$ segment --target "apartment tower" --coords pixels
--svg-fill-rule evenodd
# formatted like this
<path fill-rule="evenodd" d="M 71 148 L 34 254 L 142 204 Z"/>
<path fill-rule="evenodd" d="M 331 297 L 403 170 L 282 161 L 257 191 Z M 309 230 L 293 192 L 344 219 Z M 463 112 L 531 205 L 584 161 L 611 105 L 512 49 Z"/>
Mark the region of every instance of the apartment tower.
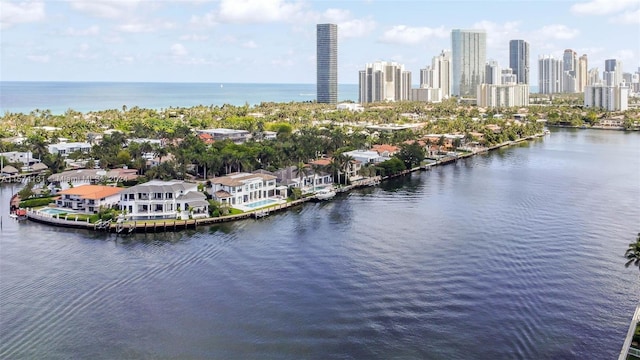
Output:
<path fill-rule="evenodd" d="M 585 89 L 588 84 L 588 59 L 586 54 L 583 54 L 578 60 L 578 65 L 576 73 L 577 88 L 577 92 L 583 93 Z"/>
<path fill-rule="evenodd" d="M 606 59 L 605 62 L 605 70 L 603 76 L 604 83 L 608 86 L 616 86 L 620 85 L 623 81 L 623 72 L 622 63 L 620 60 L 612 59 Z"/>
<path fill-rule="evenodd" d="M 452 53 L 452 95 L 462 97 L 475 97 L 478 85 L 484 83 L 485 79 L 486 49 L 486 32 L 483 30 L 467 30 L 455 29 L 451 31 Z"/>
<path fill-rule="evenodd" d="M 510 40 L 509 45 L 509 65 L 516 77 L 519 84 L 529 84 L 529 71 L 530 67 L 529 58 L 529 43 L 523 40 Z"/>
<path fill-rule="evenodd" d="M 338 40 L 337 35 L 337 24 L 317 24 L 317 102 L 333 104 L 337 103 L 338 92 L 337 75 L 337 61 L 338 53 L 337 44 Z"/>
<path fill-rule="evenodd" d="M 359 103 L 366 103 L 388 101 L 398 101 L 409 100 L 411 95 L 411 73 L 404 70 L 404 65 L 393 62 L 378 61 L 380 62 L 366 64 L 365 69 L 359 72 Z"/>
<path fill-rule="evenodd" d="M 539 59 L 539 92 L 543 94 L 549 94 L 560 93 L 563 89 L 562 85 L 563 79 L 563 64 L 562 60 L 557 60 L 552 57 L 554 56 L 541 56 Z"/>

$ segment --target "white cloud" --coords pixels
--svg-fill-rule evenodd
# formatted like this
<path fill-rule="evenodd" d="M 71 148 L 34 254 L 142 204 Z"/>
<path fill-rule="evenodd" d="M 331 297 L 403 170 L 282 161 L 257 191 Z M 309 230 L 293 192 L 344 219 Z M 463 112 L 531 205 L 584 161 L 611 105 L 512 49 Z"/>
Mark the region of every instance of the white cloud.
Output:
<path fill-rule="evenodd" d="M 294 20 L 302 10 L 302 4 L 289 2 L 282 0 L 222 0 L 218 12 L 218 18 L 221 22 L 232 23 L 259 23 L 283 21 L 290 21 Z"/>
<path fill-rule="evenodd" d="M 252 40 L 250 40 L 242 44 L 243 47 L 248 48 L 256 48 L 258 47 L 256 43 Z"/>
<path fill-rule="evenodd" d="M 507 48 L 509 40 L 523 37 L 518 30 L 519 22 L 514 21 L 510 22 L 505 22 L 504 24 L 500 24 L 484 20 L 474 24 L 472 28 L 485 30 L 487 35 L 487 45 L 491 48 Z"/>
<path fill-rule="evenodd" d="M 186 34 L 179 37 L 179 39 L 183 41 L 205 41 L 209 39 L 209 36 L 207 35 L 190 34 Z"/>
<path fill-rule="evenodd" d="M 193 15 L 190 19 L 189 23 L 195 27 L 197 28 L 204 27 L 209 27 L 214 26 L 218 24 L 218 22 L 216 19 L 216 11 L 207 13 L 203 16 L 201 16 Z"/>
<path fill-rule="evenodd" d="M 614 23 L 631 24 L 640 24 L 640 8 L 637 9 L 625 12 L 611 18 L 610 17 L 610 21 Z"/>
<path fill-rule="evenodd" d="M 545 38 L 549 39 L 553 39 L 566 40 L 575 38 L 579 34 L 579 30 L 570 28 L 565 25 L 557 24 L 552 25 L 548 25 L 543 27 L 537 32 Z"/>
<path fill-rule="evenodd" d="M 449 36 L 449 32 L 445 30 L 442 26 L 438 28 L 420 27 L 410 27 L 403 25 L 397 25 L 384 32 L 379 41 L 384 43 L 401 44 L 411 45 L 423 42 L 433 37 L 441 38 L 445 38 Z"/>
<path fill-rule="evenodd" d="M 188 55 L 188 51 L 187 50 L 182 44 L 178 43 L 174 44 L 170 47 L 170 49 L 171 55 L 175 57 L 182 57 Z"/>
<path fill-rule="evenodd" d="M 32 1 L 16 3 L 17 2 L 4 1 L 0 1 L 0 28 L 3 29 L 8 28 L 14 25 L 22 23 L 28 23 L 42 21 L 45 17 L 45 6 L 43 1 Z"/>
<path fill-rule="evenodd" d="M 338 23 L 348 21 L 351 17 L 350 11 L 342 9 L 329 8 L 322 15 L 322 17 L 327 21 L 325 22 L 334 23 Z"/>
<path fill-rule="evenodd" d="M 376 27 L 376 22 L 371 19 L 354 19 L 352 20 L 338 22 L 338 34 L 339 38 L 353 38 L 362 37 L 367 35 L 371 33 Z"/>
<path fill-rule="evenodd" d="M 133 15 L 136 8 L 141 0 L 68 0 L 72 9 L 76 10 L 95 17 L 111 19 L 119 19 Z"/>
<path fill-rule="evenodd" d="M 29 55 L 28 54 L 27 59 L 34 62 L 43 63 L 48 63 L 50 60 L 50 56 L 48 55 Z"/>
<path fill-rule="evenodd" d="M 589 15 L 606 15 L 618 12 L 631 7 L 636 7 L 640 5 L 640 0 L 592 0 L 587 2 L 580 2 L 571 6 L 571 11 L 576 14 Z"/>
<path fill-rule="evenodd" d="M 172 29 L 176 27 L 175 23 L 164 21 L 160 21 L 148 22 L 140 21 L 136 20 L 116 26 L 116 29 L 121 32 L 132 33 L 148 33 L 166 29 Z"/>
<path fill-rule="evenodd" d="M 632 66 L 635 65 L 634 61 L 638 59 L 637 58 L 634 51 L 630 49 L 625 49 L 615 52 L 611 58 L 617 59 L 622 61 L 623 63 L 623 69 L 624 67 L 624 63 L 629 61 Z"/>
<path fill-rule="evenodd" d="M 76 29 L 72 27 L 67 28 L 64 33 L 65 35 L 70 36 L 91 36 L 98 35 L 100 31 L 99 25 L 98 27 L 96 24 L 85 29 Z"/>

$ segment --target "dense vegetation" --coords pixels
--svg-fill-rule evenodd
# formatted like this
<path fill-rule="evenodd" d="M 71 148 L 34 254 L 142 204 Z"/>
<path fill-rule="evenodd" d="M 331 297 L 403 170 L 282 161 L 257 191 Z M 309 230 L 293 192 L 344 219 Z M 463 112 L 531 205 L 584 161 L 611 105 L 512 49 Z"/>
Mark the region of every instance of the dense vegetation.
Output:
<path fill-rule="evenodd" d="M 464 134 L 465 141 L 477 141 L 482 145 L 489 146 L 539 133 L 543 126 L 537 119 L 546 119 L 551 123 L 566 123 L 576 125 L 584 122 L 593 123 L 605 114 L 601 112 L 583 111 L 570 105 L 533 105 L 526 109 L 527 117 L 523 123 L 511 120 L 518 109 L 507 109 L 486 111 L 472 106 L 460 106 L 452 99 L 439 104 L 408 102 L 368 105 L 363 112 L 336 110 L 334 106 L 311 103 L 263 103 L 257 106 L 198 106 L 190 108 L 172 108 L 156 110 L 135 107 L 85 113 L 70 110 L 60 115 L 53 115 L 49 110 L 35 110 L 28 114 L 7 113 L 0 118 L 0 139 L 18 136 L 26 138 L 22 145 L 0 140 L 0 151 L 30 150 L 54 172 L 63 170 L 65 165 L 63 157 L 47 153 L 47 145 L 61 140 L 94 142 L 99 136 L 103 137 L 99 144 L 94 145 L 90 154 L 75 153 L 68 156 L 72 159 L 88 159 L 87 168 L 99 163 L 102 168 L 126 166 L 138 169 L 147 179 L 184 178 L 189 173 L 200 176 L 221 175 L 236 171 L 273 170 L 287 166 L 298 166 L 323 155 L 334 158 L 328 170 L 338 175 L 348 160 L 338 154 L 355 149 L 366 149 L 375 144 L 402 145 L 402 150 L 398 156 L 405 168 L 416 166 L 424 155 L 405 144 L 429 134 Z M 192 129 L 225 128 L 248 130 L 253 138 L 244 144 L 222 141 L 207 144 L 197 137 Z M 420 124 L 414 128 L 400 131 L 373 131 L 366 126 L 382 124 Z M 166 146 L 153 146 L 148 143 L 126 143 L 131 138 L 164 139 Z M 154 153 L 160 160 L 168 158 L 158 166 L 148 168 L 144 153 Z M 393 161 L 378 168 L 378 172 L 398 171 L 402 166 Z M 277 140 L 262 140 L 265 131 L 277 132 Z M 497 125 L 501 130 L 497 132 L 489 129 L 488 124 Z"/>

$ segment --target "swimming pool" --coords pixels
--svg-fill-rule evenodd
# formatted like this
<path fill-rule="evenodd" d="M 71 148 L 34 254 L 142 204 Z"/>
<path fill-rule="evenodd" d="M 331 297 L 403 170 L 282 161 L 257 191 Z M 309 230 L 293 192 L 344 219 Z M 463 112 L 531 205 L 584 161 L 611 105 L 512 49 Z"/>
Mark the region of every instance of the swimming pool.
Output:
<path fill-rule="evenodd" d="M 242 204 L 246 207 L 249 208 L 254 209 L 265 206 L 275 204 L 279 201 L 271 199 L 264 199 L 259 201 L 248 204 Z"/>
<path fill-rule="evenodd" d="M 44 213 L 55 216 L 55 215 L 64 214 L 71 214 L 76 212 L 74 211 L 69 209 L 55 208 L 44 208 L 37 211 Z"/>

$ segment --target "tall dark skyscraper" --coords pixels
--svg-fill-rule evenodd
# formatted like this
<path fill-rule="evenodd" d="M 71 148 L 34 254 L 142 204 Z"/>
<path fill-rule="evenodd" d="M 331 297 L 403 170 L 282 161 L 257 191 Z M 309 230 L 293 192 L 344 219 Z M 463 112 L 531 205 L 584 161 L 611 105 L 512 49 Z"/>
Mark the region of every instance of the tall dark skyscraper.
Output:
<path fill-rule="evenodd" d="M 509 60 L 510 67 L 515 75 L 519 84 L 529 84 L 529 71 L 530 67 L 529 56 L 529 45 L 526 41 L 522 40 L 510 40 L 509 45 Z"/>
<path fill-rule="evenodd" d="M 317 24 L 317 102 L 333 104 L 337 103 L 337 97 L 338 93 L 337 84 L 337 58 L 338 54 L 337 45 L 337 24 Z"/>

